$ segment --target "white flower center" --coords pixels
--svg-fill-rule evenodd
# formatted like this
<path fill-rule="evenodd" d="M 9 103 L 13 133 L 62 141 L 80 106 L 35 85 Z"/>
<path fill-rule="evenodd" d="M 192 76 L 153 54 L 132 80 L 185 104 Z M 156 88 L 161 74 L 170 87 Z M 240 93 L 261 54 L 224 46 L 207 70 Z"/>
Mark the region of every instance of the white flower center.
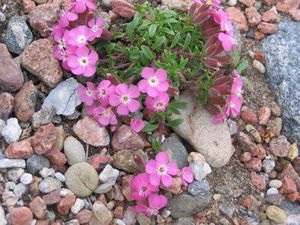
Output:
<path fill-rule="evenodd" d="M 151 77 L 148 81 L 149 85 L 153 87 L 157 86 L 159 82 L 157 78 L 158 77 Z"/>
<path fill-rule="evenodd" d="M 158 214 L 158 210 L 153 208 L 148 208 L 147 210 L 149 215 L 157 215 Z"/>
<path fill-rule="evenodd" d="M 88 65 L 88 58 L 87 57 L 83 57 L 79 59 L 79 64 L 82 66 L 84 66 Z"/>
<path fill-rule="evenodd" d="M 99 28 L 97 25 L 94 25 L 92 28 L 93 33 L 94 32 L 97 32 Z"/>
<path fill-rule="evenodd" d="M 77 42 L 81 44 L 86 42 L 86 37 L 83 35 L 79 35 L 77 39 Z"/>
<path fill-rule="evenodd" d="M 232 102 L 230 104 L 230 108 L 235 109 L 236 108 L 236 104 Z"/>
<path fill-rule="evenodd" d="M 163 103 L 161 102 L 157 102 L 156 101 L 155 106 L 156 111 L 164 111 L 165 109 L 165 107 Z"/>
<path fill-rule="evenodd" d="M 109 118 L 110 116 L 110 112 L 107 110 L 104 111 L 100 114 L 106 118 Z"/>
<path fill-rule="evenodd" d="M 98 96 L 101 98 L 103 98 L 107 96 L 107 93 L 105 89 L 103 89 L 99 88 L 98 91 Z"/>
<path fill-rule="evenodd" d="M 160 175 L 165 175 L 167 173 L 167 169 L 165 165 L 160 165 L 157 169 L 157 173 Z"/>
<path fill-rule="evenodd" d="M 121 97 L 121 101 L 123 104 L 127 104 L 131 101 L 131 97 L 129 95 L 125 95 Z"/>
<path fill-rule="evenodd" d="M 89 97 L 93 95 L 93 91 L 88 89 L 86 91 L 86 95 L 89 96 Z"/>

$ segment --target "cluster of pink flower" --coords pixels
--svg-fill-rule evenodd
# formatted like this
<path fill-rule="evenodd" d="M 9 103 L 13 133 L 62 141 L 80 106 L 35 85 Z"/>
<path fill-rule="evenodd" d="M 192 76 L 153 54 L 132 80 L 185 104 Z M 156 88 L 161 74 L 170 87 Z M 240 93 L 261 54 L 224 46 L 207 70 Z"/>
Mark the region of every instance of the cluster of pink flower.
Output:
<path fill-rule="evenodd" d="M 180 173 L 178 166 L 176 162 L 169 162 L 169 155 L 165 152 L 160 152 L 156 155 L 155 160 L 149 160 L 145 167 L 145 173 L 141 173 L 137 175 L 132 179 L 131 184 L 131 197 L 138 202 L 135 208 L 136 212 L 145 214 L 146 216 L 150 216 L 157 215 L 160 209 L 164 208 L 167 204 L 167 198 L 163 195 L 159 195 L 158 193 L 160 185 L 162 185 L 165 187 L 171 187 L 173 182 L 172 177 L 176 177 L 180 174 L 183 185 L 186 186 L 193 181 L 193 176 L 191 167 L 183 167 Z"/>
<path fill-rule="evenodd" d="M 157 69 L 156 71 L 152 68 L 147 67 L 142 70 L 141 75 L 144 78 L 136 85 L 128 85 L 123 83 L 119 84 L 114 84 L 109 80 L 102 80 L 95 89 L 94 83 L 87 82 L 87 89 L 82 84 L 77 88 L 80 95 L 80 99 L 88 106 L 87 112 L 97 120 L 101 126 L 117 125 L 117 115 L 123 116 L 127 116 L 131 113 L 135 113 L 141 109 L 141 93 L 146 94 L 145 103 L 146 108 L 158 112 L 165 111 L 168 105 L 170 99 L 167 91 L 169 88 L 169 82 L 167 78 L 167 72 L 162 69 Z M 130 126 L 137 132 L 144 128 L 145 122 L 142 120 L 137 118 L 132 118 Z M 109 78 L 112 75 L 108 74 Z"/>
<path fill-rule="evenodd" d="M 76 0 L 76 1 L 68 3 L 68 8 L 62 11 L 59 22 L 53 29 L 53 38 L 57 43 L 54 47 L 54 54 L 56 58 L 62 61 L 62 65 L 64 69 L 69 70 L 76 75 L 83 75 L 89 77 L 95 74 L 96 70 L 96 63 L 98 60 L 98 54 L 87 44 L 102 36 L 103 28 L 102 30 L 103 20 L 100 16 L 98 19 L 94 19 L 93 15 L 88 10 L 96 10 L 96 4 L 91 0 Z"/>

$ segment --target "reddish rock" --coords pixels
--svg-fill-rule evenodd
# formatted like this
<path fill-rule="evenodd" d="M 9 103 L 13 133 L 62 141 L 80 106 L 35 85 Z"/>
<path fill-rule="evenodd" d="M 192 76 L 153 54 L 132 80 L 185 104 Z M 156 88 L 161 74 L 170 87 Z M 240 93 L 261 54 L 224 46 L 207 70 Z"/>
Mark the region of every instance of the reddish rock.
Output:
<path fill-rule="evenodd" d="M 286 157 L 288 154 L 290 148 L 290 144 L 285 136 L 282 135 L 276 138 L 273 138 L 270 143 L 270 151 L 273 155 L 281 157 Z"/>
<path fill-rule="evenodd" d="M 281 180 L 282 182 L 282 187 L 279 189 L 280 193 L 284 194 L 288 194 L 292 193 L 297 192 L 297 189 L 295 181 L 291 178 L 287 177 L 285 177 Z"/>
<path fill-rule="evenodd" d="M 130 185 L 132 178 L 133 180 L 133 175 L 126 175 L 128 176 L 123 176 L 122 179 L 122 189 L 121 191 L 123 195 L 124 195 L 128 202 L 129 201 L 133 201 L 132 197 L 131 196 L 131 190 Z"/>
<path fill-rule="evenodd" d="M 9 214 L 10 220 L 12 225 L 31 225 L 31 224 L 33 220 L 33 215 L 31 211 L 28 207 L 15 207 L 17 208 L 12 208 Z"/>
<path fill-rule="evenodd" d="M 67 161 L 67 160 L 66 156 L 55 147 L 52 148 L 52 149 L 45 153 L 45 157 L 49 159 L 50 162 L 54 165 L 58 167 L 61 167 L 65 165 Z"/>
<path fill-rule="evenodd" d="M 278 26 L 275 24 L 268 23 L 264 22 L 261 22 L 257 27 L 259 31 L 265 34 L 272 34 L 277 32 L 278 30 Z"/>
<path fill-rule="evenodd" d="M 254 39 L 257 40 L 261 40 L 265 38 L 265 34 L 264 34 L 260 32 L 256 31 L 255 33 L 254 31 Z"/>
<path fill-rule="evenodd" d="M 46 214 L 46 211 L 47 207 L 44 201 L 41 197 L 38 196 L 34 198 L 29 204 L 29 206 L 31 210 L 38 219 L 44 219 Z"/>
<path fill-rule="evenodd" d="M 292 18 L 292 19 L 296 21 L 300 21 L 300 9 L 292 9 L 288 11 L 288 13 Z"/>
<path fill-rule="evenodd" d="M 29 191 L 30 195 L 34 197 L 39 195 L 40 194 L 39 187 L 39 181 L 35 179 L 33 181 L 29 186 Z"/>
<path fill-rule="evenodd" d="M 276 5 L 277 9 L 278 10 L 282 12 L 287 12 L 293 9 L 295 9 L 299 8 L 300 2 L 299 0 L 278 0 Z"/>
<path fill-rule="evenodd" d="M 49 87 L 54 88 L 62 79 L 62 70 L 58 61 L 53 54 L 53 46 L 50 40 L 46 39 L 40 39 L 33 42 L 28 46 L 27 46 L 23 52 L 20 56 L 20 62 L 24 68 L 34 75 Z"/>
<path fill-rule="evenodd" d="M 111 4 L 112 6 L 112 11 L 121 16 L 126 18 L 131 19 L 134 15 L 136 11 L 134 6 L 125 0 L 112 0 Z"/>
<path fill-rule="evenodd" d="M 277 22 L 279 21 L 279 17 L 278 13 L 276 9 L 276 7 L 272 7 L 271 9 L 265 12 L 262 16 L 262 20 L 265 22 Z"/>
<path fill-rule="evenodd" d="M 30 12 L 31 12 L 32 9 L 36 6 L 34 2 L 30 0 L 22 0 L 22 8 L 24 13 L 26 14 Z"/>
<path fill-rule="evenodd" d="M 260 190 L 264 190 L 266 187 L 266 182 L 264 176 L 260 175 L 259 175 L 255 172 L 251 172 L 250 177 L 251 182 L 256 188 Z"/>
<path fill-rule="evenodd" d="M 162 185 L 161 188 L 162 189 L 166 190 L 174 194 L 178 194 L 182 192 L 182 179 L 179 177 L 176 177 L 172 178 L 173 181 L 171 186 L 167 188 Z"/>
<path fill-rule="evenodd" d="M 257 157 L 260 159 L 262 159 L 266 158 L 267 154 L 265 148 L 262 146 L 264 145 L 258 144 L 257 145 L 258 152 L 259 152 Z"/>
<path fill-rule="evenodd" d="M 76 135 L 83 141 L 88 144 L 97 147 L 104 146 L 108 145 L 110 140 L 109 135 L 105 127 L 100 127 L 100 126 L 96 120 L 92 119 L 93 118 L 85 117 L 77 122 L 73 127 L 73 130 Z"/>
<path fill-rule="evenodd" d="M 24 80 L 24 78 L 22 72 L 20 68 L 13 60 L 5 44 L 0 43 L 0 61 L 2 66 L 0 66 L 0 90 L 4 91 L 13 92 L 14 92 L 20 89 L 23 84 Z"/>
<path fill-rule="evenodd" d="M 265 63 L 265 56 L 263 52 L 259 51 L 255 51 L 255 53 L 254 58 L 263 64 Z"/>
<path fill-rule="evenodd" d="M 231 21 L 237 24 L 238 27 L 241 32 L 247 32 L 249 29 L 245 15 L 239 9 L 235 7 L 228 7 L 226 10 Z"/>
<path fill-rule="evenodd" d="M 39 128 L 35 133 L 31 140 L 31 143 L 36 154 L 44 154 L 52 149 L 52 148 L 56 141 L 56 129 L 54 125 L 53 124 L 49 124 Z"/>
<path fill-rule="evenodd" d="M 244 122 L 254 125 L 257 123 L 257 117 L 254 111 L 250 109 L 245 109 L 247 110 L 243 110 L 240 115 L 241 118 Z"/>
<path fill-rule="evenodd" d="M 239 0 L 239 2 L 240 2 L 246 6 L 249 7 L 253 6 L 255 4 L 255 0 Z"/>
<path fill-rule="evenodd" d="M 269 178 L 271 179 L 275 179 L 277 176 L 277 172 L 274 170 L 272 170 L 272 171 L 268 173 Z"/>
<path fill-rule="evenodd" d="M 279 179 L 281 179 L 285 177 L 288 177 L 294 179 L 299 178 L 298 174 L 297 173 L 294 169 L 290 163 L 288 164 L 286 164 L 282 170 L 282 171 L 278 176 Z"/>
<path fill-rule="evenodd" d="M 17 118 L 23 122 L 26 122 L 31 119 L 35 111 L 35 107 L 37 100 L 38 91 L 36 87 L 34 85 L 32 81 L 27 81 L 22 87 L 15 97 L 15 103 L 14 112 Z"/>
<path fill-rule="evenodd" d="M 105 194 L 101 194 L 99 195 L 97 200 L 101 202 L 106 206 L 107 206 L 107 200 Z M 114 193 L 112 190 L 111 191 L 106 194 L 108 195 L 110 193 Z M 111 197 L 110 199 L 112 199 Z"/>
<path fill-rule="evenodd" d="M 118 128 L 118 129 L 114 135 L 111 143 L 114 151 L 129 150 L 134 150 L 143 149 L 144 147 L 144 143 L 140 136 L 135 132 L 128 126 L 126 125 L 122 125 L 122 126 Z"/>
<path fill-rule="evenodd" d="M 293 160 L 292 164 L 295 171 L 299 174 L 300 174 L 300 157 L 297 157 Z"/>
<path fill-rule="evenodd" d="M 249 152 L 245 152 L 240 156 L 240 160 L 243 162 L 247 162 L 251 160 L 251 153 Z"/>
<path fill-rule="evenodd" d="M 250 26 L 256 26 L 257 24 L 261 22 L 261 16 L 256 9 L 256 8 L 252 6 L 253 7 L 246 8 L 245 10 L 246 16 Z"/>
<path fill-rule="evenodd" d="M 274 0 L 264 0 L 262 1 L 263 3 L 264 4 L 268 6 L 274 5 L 276 1 Z"/>
<path fill-rule="evenodd" d="M 124 206 L 122 205 L 118 206 L 117 206 L 114 211 L 113 213 L 114 217 L 119 218 L 119 219 L 123 218 L 124 208 Z"/>
<path fill-rule="evenodd" d="M 258 120 L 260 125 L 267 125 L 270 117 L 271 115 L 271 111 L 269 107 L 264 106 L 260 108 L 259 111 L 259 118 Z"/>
<path fill-rule="evenodd" d="M 67 196 L 62 199 L 61 200 L 57 206 L 57 208 L 58 212 L 62 215 L 68 215 L 69 212 L 71 208 L 74 204 L 76 200 L 76 196 L 74 195 L 69 195 Z"/>
<path fill-rule="evenodd" d="M 287 194 L 286 197 L 288 201 L 294 202 L 299 200 L 300 199 L 300 195 L 299 192 L 295 192 L 293 193 Z"/>
<path fill-rule="evenodd" d="M 0 106 L 1 104 L 0 111 L 0 119 L 4 120 L 8 119 L 13 110 L 14 104 L 14 97 L 10 94 L 6 92 L 0 94 Z"/>
<path fill-rule="evenodd" d="M 106 164 L 111 162 L 113 161 L 113 157 L 99 154 L 97 154 L 93 156 L 89 159 L 91 165 L 98 171 L 102 168 L 103 168 L 102 166 L 106 165 Z"/>
<path fill-rule="evenodd" d="M 253 204 L 256 199 L 255 198 L 253 195 L 249 195 L 247 196 L 240 201 L 242 202 L 240 202 L 242 206 L 243 206 L 249 210 L 253 211 L 251 210 L 253 210 Z"/>
<path fill-rule="evenodd" d="M 61 191 L 57 190 L 43 196 L 43 199 L 46 205 L 51 205 L 59 203 L 61 199 L 60 192 Z"/>
<path fill-rule="evenodd" d="M 28 14 L 29 20 L 29 22 L 32 28 L 38 31 L 42 37 L 48 37 L 51 33 L 52 32 L 50 28 L 52 28 L 56 23 L 59 17 L 60 11 L 60 9 L 58 5 L 54 4 L 41 4 L 32 9 L 29 15 Z"/>
<path fill-rule="evenodd" d="M 38 220 L 36 224 L 37 225 L 49 225 L 49 222 L 45 220 Z"/>
<path fill-rule="evenodd" d="M 249 162 L 245 163 L 245 164 L 247 168 L 257 172 L 260 172 L 262 169 L 262 163 L 260 159 L 256 158 L 252 158 Z"/>
<path fill-rule="evenodd" d="M 76 216 L 76 218 L 79 222 L 81 224 L 87 224 L 90 220 L 93 214 L 90 210 L 86 209 L 83 209 L 83 210 L 79 212 Z"/>
<path fill-rule="evenodd" d="M 258 155 L 259 152 L 258 152 L 256 144 L 251 140 L 250 136 L 242 132 L 239 132 L 236 137 L 237 137 L 238 144 L 239 144 L 243 151 L 247 151 L 252 153 L 254 155 Z M 258 154 L 255 154 L 256 153 Z"/>
<path fill-rule="evenodd" d="M 7 158 L 16 159 L 26 159 L 30 157 L 33 153 L 33 150 L 30 141 L 26 140 L 21 141 L 17 142 L 9 145 L 5 152 L 5 154 Z"/>

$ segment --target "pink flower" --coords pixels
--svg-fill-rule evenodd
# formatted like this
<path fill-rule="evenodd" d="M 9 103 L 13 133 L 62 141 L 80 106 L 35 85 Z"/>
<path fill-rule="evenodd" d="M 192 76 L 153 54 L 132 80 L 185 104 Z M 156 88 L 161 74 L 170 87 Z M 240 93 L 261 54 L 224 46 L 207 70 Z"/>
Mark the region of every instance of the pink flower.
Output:
<path fill-rule="evenodd" d="M 168 106 L 169 100 L 169 95 L 166 93 L 160 93 L 157 97 L 153 98 L 149 96 L 146 97 L 145 103 L 147 108 L 150 109 L 151 109 L 157 112 L 165 111 L 167 106 Z"/>
<path fill-rule="evenodd" d="M 216 125 L 224 122 L 226 118 L 226 115 L 223 113 L 221 112 L 217 114 L 213 120 L 212 123 Z"/>
<path fill-rule="evenodd" d="M 104 105 L 108 105 L 109 103 L 109 95 L 114 92 L 114 85 L 111 85 L 111 81 L 107 80 L 103 80 L 98 84 L 97 89 L 97 97 L 101 104 Z"/>
<path fill-rule="evenodd" d="M 217 9 L 219 10 L 213 9 L 209 9 L 208 12 L 210 14 L 213 16 L 215 22 L 220 25 L 222 31 L 223 31 L 227 34 L 231 35 L 232 37 L 233 33 L 233 27 L 231 22 L 229 18 L 227 13 L 222 9 Z"/>
<path fill-rule="evenodd" d="M 79 85 L 77 89 L 78 92 L 80 96 L 79 96 L 81 101 L 85 103 L 86 105 L 91 106 L 96 98 L 96 94 L 94 90 L 94 84 L 91 82 L 87 82 L 87 87 L 86 89 L 83 85 Z"/>
<path fill-rule="evenodd" d="M 88 109 L 88 113 L 94 117 L 98 122 L 101 126 L 105 127 L 109 125 L 116 125 L 117 123 L 117 119 L 115 114 L 112 110 L 111 107 L 97 106 L 98 107 L 93 106 Z"/>
<path fill-rule="evenodd" d="M 150 176 L 150 184 L 154 185 L 155 186 L 159 186 L 161 181 L 165 187 L 170 187 L 172 184 L 172 177 L 170 176 L 174 176 L 177 175 L 178 171 L 178 167 L 176 162 L 173 162 L 169 163 L 169 155 L 165 152 L 160 152 L 156 155 L 155 160 L 149 160 L 146 165 L 145 170 Z"/>
<path fill-rule="evenodd" d="M 149 197 L 152 194 L 157 192 L 159 187 L 158 186 L 154 186 L 149 183 L 149 175 L 145 173 L 141 173 L 133 178 L 130 185 L 131 189 L 131 196 L 134 200 L 138 201 L 142 201 Z"/>
<path fill-rule="evenodd" d="M 167 80 L 167 74 L 165 70 L 163 69 L 158 69 L 156 72 L 153 68 L 147 67 L 142 70 L 141 74 L 144 79 L 139 82 L 138 85 L 139 88 L 142 93 L 147 93 L 149 96 L 154 97 L 158 96 L 160 92 L 165 92 L 167 91 L 169 87 L 169 83 Z"/>
<path fill-rule="evenodd" d="M 181 178 L 184 186 L 188 186 L 188 184 L 193 182 L 193 180 L 194 180 L 192 171 L 191 167 L 184 167 L 183 169 L 182 167 L 181 174 Z"/>
<path fill-rule="evenodd" d="M 153 216 L 158 214 L 160 209 L 164 208 L 167 204 L 167 199 L 166 197 L 162 195 L 153 194 L 149 196 L 148 201 L 148 206 L 140 204 L 139 204 L 135 207 L 135 211 L 139 213 L 142 213 L 148 217 Z"/>
<path fill-rule="evenodd" d="M 214 6 L 218 6 L 222 3 L 218 0 L 193 0 L 193 2 L 202 4 L 206 4 Z"/>
<path fill-rule="evenodd" d="M 226 102 L 225 108 L 225 112 L 224 112 L 226 116 L 232 115 L 231 116 L 234 118 L 238 115 L 241 109 L 242 103 L 242 99 L 235 95 L 231 95 L 227 97 Z"/>
<path fill-rule="evenodd" d="M 244 83 L 240 76 L 236 70 L 235 69 L 232 73 L 234 77 L 233 83 L 231 89 L 232 96 L 233 95 L 235 95 L 241 98 L 242 98 L 243 91 L 242 88 Z"/>
<path fill-rule="evenodd" d="M 232 36 L 229 35 L 224 33 L 219 33 L 218 35 L 218 39 L 220 40 L 225 51 L 231 51 L 233 49 L 234 45 L 234 38 L 233 40 Z"/>
<path fill-rule="evenodd" d="M 128 86 L 127 84 L 120 84 L 115 87 L 115 92 L 111 94 L 109 98 L 109 102 L 112 106 L 117 107 L 117 113 L 120 115 L 128 115 L 130 111 L 131 112 L 137 112 L 140 107 L 140 102 L 135 98 L 138 98 L 140 94 L 139 90 L 137 86 L 133 85 L 129 87 Z"/>
<path fill-rule="evenodd" d="M 88 22 L 88 26 L 89 26 L 94 35 L 94 37 L 98 37 L 97 38 L 101 37 L 101 35 L 103 31 L 102 27 L 103 23 L 103 19 L 100 17 L 99 16 L 97 20 L 93 19 L 92 19 Z"/>
<path fill-rule="evenodd" d="M 130 123 L 130 127 L 136 132 L 138 133 L 139 132 L 143 129 L 145 125 L 145 121 L 141 120 L 142 119 L 134 118 L 136 119 L 132 119 Z"/>
<path fill-rule="evenodd" d="M 79 47 L 83 47 L 83 46 L 87 45 L 88 41 L 92 41 L 94 37 L 94 35 L 92 31 L 86 26 L 79 26 L 69 31 L 67 38 L 67 40 L 68 44 Z"/>
<path fill-rule="evenodd" d="M 71 69 L 72 73 L 77 75 L 81 75 L 81 74 L 87 77 L 89 77 L 95 74 L 96 70 L 96 66 L 95 65 L 98 59 L 98 57 L 97 53 L 93 50 L 90 51 L 87 47 L 79 47 L 81 48 L 77 48 L 76 53 L 68 57 L 68 65 Z"/>
<path fill-rule="evenodd" d="M 82 13 L 86 11 L 87 9 L 91 9 L 92 10 L 96 9 L 96 4 L 91 0 L 76 0 L 76 2 L 71 2 L 70 4 L 77 13 Z"/>
<path fill-rule="evenodd" d="M 64 27 L 70 26 L 69 25 L 69 23 L 77 20 L 78 19 L 78 15 L 77 14 L 66 10 L 62 10 L 62 13 L 60 17 L 59 24 L 60 25 Z"/>

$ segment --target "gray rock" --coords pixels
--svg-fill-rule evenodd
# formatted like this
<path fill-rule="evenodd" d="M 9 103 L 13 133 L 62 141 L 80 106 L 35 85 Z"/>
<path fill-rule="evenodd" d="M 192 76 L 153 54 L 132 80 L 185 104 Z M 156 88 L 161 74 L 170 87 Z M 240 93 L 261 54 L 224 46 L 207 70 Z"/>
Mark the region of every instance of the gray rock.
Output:
<path fill-rule="evenodd" d="M 16 196 L 16 197 L 20 198 L 27 192 L 27 188 L 24 184 L 20 183 L 16 185 L 14 189 L 14 193 Z"/>
<path fill-rule="evenodd" d="M 195 225 L 195 222 L 193 217 L 187 217 L 183 218 L 179 218 L 175 223 L 174 221 L 173 225 Z"/>
<path fill-rule="evenodd" d="M 300 117 L 299 113 L 300 109 L 300 69 L 299 71 L 300 59 L 299 55 L 300 49 L 300 35 L 299 37 L 300 29 L 300 23 L 291 21 L 287 19 L 284 19 L 278 24 L 279 30 L 278 32 L 265 38 L 260 44 L 265 55 L 266 77 L 279 103 L 283 109 L 282 115 L 283 121 L 283 131 L 285 135 L 290 137 L 293 143 L 296 139 L 300 148 Z"/>
<path fill-rule="evenodd" d="M 4 41 L 6 45 L 10 52 L 12 52 L 16 54 L 20 54 L 25 48 L 27 46 L 32 42 L 33 36 L 25 21 L 22 17 L 18 16 L 13 16 L 9 21 L 8 25 L 7 30 L 4 37 Z"/>
<path fill-rule="evenodd" d="M 107 165 L 106 165 L 104 169 L 102 171 L 99 176 L 99 179 L 101 183 L 109 183 L 113 185 L 114 185 L 119 175 L 119 170 L 115 169 L 109 164 Z"/>
<path fill-rule="evenodd" d="M 21 159 L 0 159 L 0 169 L 7 168 L 25 168 L 26 166 L 25 160 Z"/>
<path fill-rule="evenodd" d="M 181 110 L 181 115 L 176 115 L 172 116 L 172 119 L 177 119 L 181 118 L 184 120 L 182 124 L 173 128 L 177 134 L 188 141 L 197 151 L 203 155 L 207 162 L 209 164 L 214 167 L 221 167 L 227 164 L 234 152 L 234 150 L 231 142 L 231 138 L 228 126 L 224 123 L 217 125 L 211 124 L 214 116 L 204 109 L 196 105 L 192 97 L 189 93 L 186 93 L 181 96 L 181 100 L 188 103 L 185 109 Z"/>
<path fill-rule="evenodd" d="M 172 136 L 167 138 L 166 138 L 163 143 L 162 146 L 168 152 L 171 157 L 170 161 L 176 161 L 180 169 L 186 166 L 188 166 L 188 162 L 187 159 L 188 155 L 186 149 L 182 143 L 176 137 Z"/>
<path fill-rule="evenodd" d="M 113 185 L 110 183 L 103 183 L 105 184 L 100 184 L 94 192 L 98 194 L 102 194 L 107 193 L 112 189 Z"/>
<path fill-rule="evenodd" d="M 168 204 L 168 208 L 169 208 L 171 212 L 171 216 L 176 219 L 183 217 L 188 217 L 199 211 L 200 211 L 204 209 L 212 203 L 212 199 L 211 195 L 198 196 L 196 197 L 189 195 L 185 194 L 181 194 L 170 199 Z"/>
<path fill-rule="evenodd" d="M 0 137 L 2 137 L 2 133 L 1 135 L 3 129 L 6 125 L 5 121 L 1 119 L 0 120 Z"/>
<path fill-rule="evenodd" d="M 79 99 L 79 95 L 76 89 L 79 85 L 79 84 L 74 78 L 70 78 L 60 83 L 57 87 L 52 90 L 44 101 L 42 108 L 44 109 L 50 105 L 54 106 L 56 110 L 56 114 L 61 115 L 66 115 L 64 116 L 72 115 L 75 111 L 76 107 L 81 104 L 81 100 Z"/>
<path fill-rule="evenodd" d="M 211 168 L 204 158 L 200 153 L 195 152 L 191 152 L 189 156 L 188 155 L 189 166 L 191 167 L 194 177 L 195 180 L 200 180 L 204 179 L 207 175 L 211 173 Z"/>
<path fill-rule="evenodd" d="M 53 119 L 56 114 L 56 111 L 54 106 L 50 105 L 50 106 L 44 108 L 39 111 L 34 113 L 32 117 L 32 124 L 34 129 L 36 129 L 44 125 L 46 125 L 52 122 Z"/>
<path fill-rule="evenodd" d="M 69 166 L 80 162 L 84 162 L 85 160 L 85 151 L 83 146 L 77 139 L 72 136 L 69 136 L 65 139 L 64 144 L 64 152 L 67 158 Z"/>
<path fill-rule="evenodd" d="M 263 162 L 263 168 L 266 173 L 268 173 L 272 171 L 274 169 L 275 165 L 275 161 L 271 159 L 264 159 Z"/>
<path fill-rule="evenodd" d="M 14 169 L 10 169 L 7 173 L 8 179 L 14 182 L 18 182 L 17 181 L 22 175 L 24 173 L 24 169 L 20 168 L 12 168 Z"/>
<path fill-rule="evenodd" d="M 99 180 L 97 172 L 91 165 L 85 162 L 81 162 L 71 166 L 66 172 L 65 174 L 66 182 L 65 182 L 68 188 L 76 195 L 80 197 L 84 197 L 88 196 L 97 188 L 98 184 L 98 180 Z"/>
<path fill-rule="evenodd" d="M 60 190 L 62 185 L 60 181 L 52 177 L 47 177 L 42 181 L 40 182 L 39 186 L 39 190 L 43 193 L 49 193 L 56 190 Z"/>
<path fill-rule="evenodd" d="M 48 168 L 50 167 L 50 163 L 48 159 L 42 155 L 33 154 L 30 158 L 28 158 L 26 162 L 27 166 L 27 171 L 34 175 L 38 174 L 39 171 L 45 167 Z"/>
<path fill-rule="evenodd" d="M 209 193 L 210 189 L 210 186 L 207 180 L 204 180 L 200 181 L 194 181 L 193 183 L 189 184 L 188 188 L 188 192 L 194 196 L 204 195 Z"/>

